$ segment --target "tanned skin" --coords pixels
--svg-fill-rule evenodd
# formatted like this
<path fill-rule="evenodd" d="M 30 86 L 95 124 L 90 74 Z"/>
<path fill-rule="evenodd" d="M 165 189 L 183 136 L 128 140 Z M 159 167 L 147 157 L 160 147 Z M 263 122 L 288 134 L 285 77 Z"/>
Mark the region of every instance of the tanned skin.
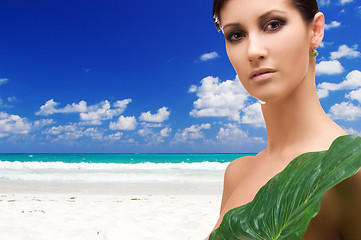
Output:
<path fill-rule="evenodd" d="M 262 112 L 265 120 L 268 139 L 268 146 L 256 156 L 249 156 L 234 160 L 227 168 L 225 173 L 223 193 L 219 219 L 213 230 L 219 227 L 225 213 L 234 208 L 243 205 L 252 201 L 259 189 L 280 172 L 296 157 L 303 153 L 327 150 L 335 139 L 347 133 L 330 119 L 322 108 L 317 95 L 315 80 L 315 70 L 316 60 L 311 54 L 312 50 L 317 48 L 322 41 L 324 33 L 324 17 L 322 13 L 317 13 L 311 23 L 305 23 L 297 9 L 292 6 L 289 0 L 272 0 L 272 4 L 267 0 L 228 0 L 221 9 L 220 16 L 226 43 L 227 54 L 243 85 L 250 94 L 267 103 L 262 106 Z M 342 182 L 327 192 L 323 198 L 320 213 L 312 219 L 302 240 L 361 240 L 361 171 L 355 175 Z M 260 69 L 267 69 L 272 73 L 261 77 L 255 77 L 251 74 Z"/>

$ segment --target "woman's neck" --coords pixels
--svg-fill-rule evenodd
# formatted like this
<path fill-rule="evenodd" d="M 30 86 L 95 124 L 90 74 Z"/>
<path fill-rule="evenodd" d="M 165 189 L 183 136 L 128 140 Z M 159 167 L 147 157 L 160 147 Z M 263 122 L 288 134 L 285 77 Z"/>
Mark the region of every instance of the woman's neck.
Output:
<path fill-rule="evenodd" d="M 303 81 L 294 92 L 284 99 L 262 105 L 262 110 L 266 124 L 268 139 L 268 145 L 266 149 L 269 155 L 291 155 L 288 153 L 293 153 L 299 151 L 300 153 L 308 151 L 318 151 L 327 149 L 335 138 L 346 133 L 328 117 L 322 108 L 317 95 L 316 87 L 313 81 Z"/>

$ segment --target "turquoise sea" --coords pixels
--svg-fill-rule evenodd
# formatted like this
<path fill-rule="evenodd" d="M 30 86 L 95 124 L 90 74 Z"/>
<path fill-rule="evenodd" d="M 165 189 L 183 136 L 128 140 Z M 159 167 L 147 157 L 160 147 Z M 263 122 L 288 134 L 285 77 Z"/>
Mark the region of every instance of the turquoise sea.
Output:
<path fill-rule="evenodd" d="M 222 181 L 222 176 L 228 164 L 233 160 L 243 156 L 256 154 L 0 154 L 0 180 L 50 181 L 56 181 L 69 182 L 73 181 L 90 183 L 95 182 L 122 182 L 126 183 L 159 182 L 215 182 Z"/>

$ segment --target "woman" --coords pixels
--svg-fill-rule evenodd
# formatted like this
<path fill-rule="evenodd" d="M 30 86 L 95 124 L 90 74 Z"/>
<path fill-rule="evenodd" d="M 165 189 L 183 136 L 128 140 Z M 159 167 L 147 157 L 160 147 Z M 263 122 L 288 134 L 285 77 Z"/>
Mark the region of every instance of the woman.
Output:
<path fill-rule="evenodd" d="M 225 38 L 227 54 L 241 82 L 249 94 L 260 100 L 268 137 L 268 146 L 256 156 L 243 157 L 232 162 L 226 169 L 220 217 L 209 239 L 301 239 L 312 240 L 361 239 L 361 172 L 356 173 L 359 168 L 360 161 L 356 160 L 355 171 L 336 180 L 321 196 L 322 202 L 321 207 L 313 211 L 308 219 L 299 219 L 297 234 L 292 230 L 287 233 L 278 226 L 276 218 L 258 211 L 255 206 L 269 194 L 283 190 L 276 184 L 277 188 L 265 184 L 270 180 L 278 180 L 277 174 L 284 174 L 286 168 L 298 156 L 304 153 L 315 152 L 306 162 L 317 162 L 320 154 L 330 154 L 326 150 L 334 145 L 331 155 L 347 146 L 354 145 L 351 156 L 360 159 L 360 138 L 353 136 L 343 136 L 347 134 L 325 114 L 318 99 L 315 81 L 316 49 L 322 41 L 324 33 L 324 15 L 318 11 L 317 0 L 214 0 L 213 11 L 216 27 L 223 32 Z M 267 212 L 271 208 L 272 215 L 286 204 L 288 200 L 280 203 L 280 197 L 273 201 L 265 202 Z M 278 230 L 275 236 L 269 237 L 277 230 L 268 229 L 268 234 L 255 229 L 261 228 L 266 218 L 271 219 Z M 341 147 L 340 142 L 349 137 L 353 140 Z M 290 180 L 291 184 L 303 184 L 302 181 Z M 250 219 L 250 214 L 256 214 L 257 219 Z M 290 174 L 300 174 L 301 165 L 297 171 Z M 304 179 L 311 179 L 316 173 Z M 346 165 L 348 160 L 341 157 Z M 292 210 L 286 209 L 284 215 Z M 300 185 L 299 189 L 303 190 L 304 186 Z M 266 222 L 264 228 L 269 228 Z M 265 185 L 267 190 L 261 188 Z M 239 211 L 247 213 L 242 215 Z M 291 195 L 286 199 L 292 199 Z"/>

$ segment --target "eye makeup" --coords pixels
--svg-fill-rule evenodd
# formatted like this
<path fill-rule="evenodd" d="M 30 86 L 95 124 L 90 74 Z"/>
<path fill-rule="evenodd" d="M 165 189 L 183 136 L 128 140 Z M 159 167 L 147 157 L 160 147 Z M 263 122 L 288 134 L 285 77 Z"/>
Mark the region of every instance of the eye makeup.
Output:
<path fill-rule="evenodd" d="M 270 20 L 263 24 L 259 24 L 259 30 L 266 33 L 271 33 L 276 32 L 282 29 L 286 24 L 286 20 L 284 20 L 280 18 L 275 18 Z M 234 26 L 230 26 L 225 32 L 224 30 L 224 35 L 227 41 L 233 43 L 240 41 L 246 37 L 247 35 L 246 31 L 242 30 L 238 24 L 238 27 Z"/>
<path fill-rule="evenodd" d="M 285 17 L 283 15 L 287 14 L 286 13 L 282 11 L 278 10 L 271 10 L 262 15 L 258 18 L 258 26 L 259 30 L 268 33 L 276 32 L 281 29 L 286 25 L 287 21 Z M 231 24 L 226 24 L 222 30 L 224 34 L 226 41 L 233 43 L 240 41 L 246 37 L 248 32 L 244 30 L 244 29 L 240 23 L 229 23 Z"/>
<path fill-rule="evenodd" d="M 265 32 L 274 32 L 280 29 L 284 26 L 285 26 L 286 22 L 286 21 L 282 19 L 278 19 L 276 18 L 269 21 L 265 24 L 263 25 L 262 30 Z"/>
<path fill-rule="evenodd" d="M 227 32 L 226 31 L 225 36 L 226 40 L 230 42 L 234 42 L 242 40 L 246 35 L 244 32 L 245 31 L 239 30 L 231 30 Z"/>

